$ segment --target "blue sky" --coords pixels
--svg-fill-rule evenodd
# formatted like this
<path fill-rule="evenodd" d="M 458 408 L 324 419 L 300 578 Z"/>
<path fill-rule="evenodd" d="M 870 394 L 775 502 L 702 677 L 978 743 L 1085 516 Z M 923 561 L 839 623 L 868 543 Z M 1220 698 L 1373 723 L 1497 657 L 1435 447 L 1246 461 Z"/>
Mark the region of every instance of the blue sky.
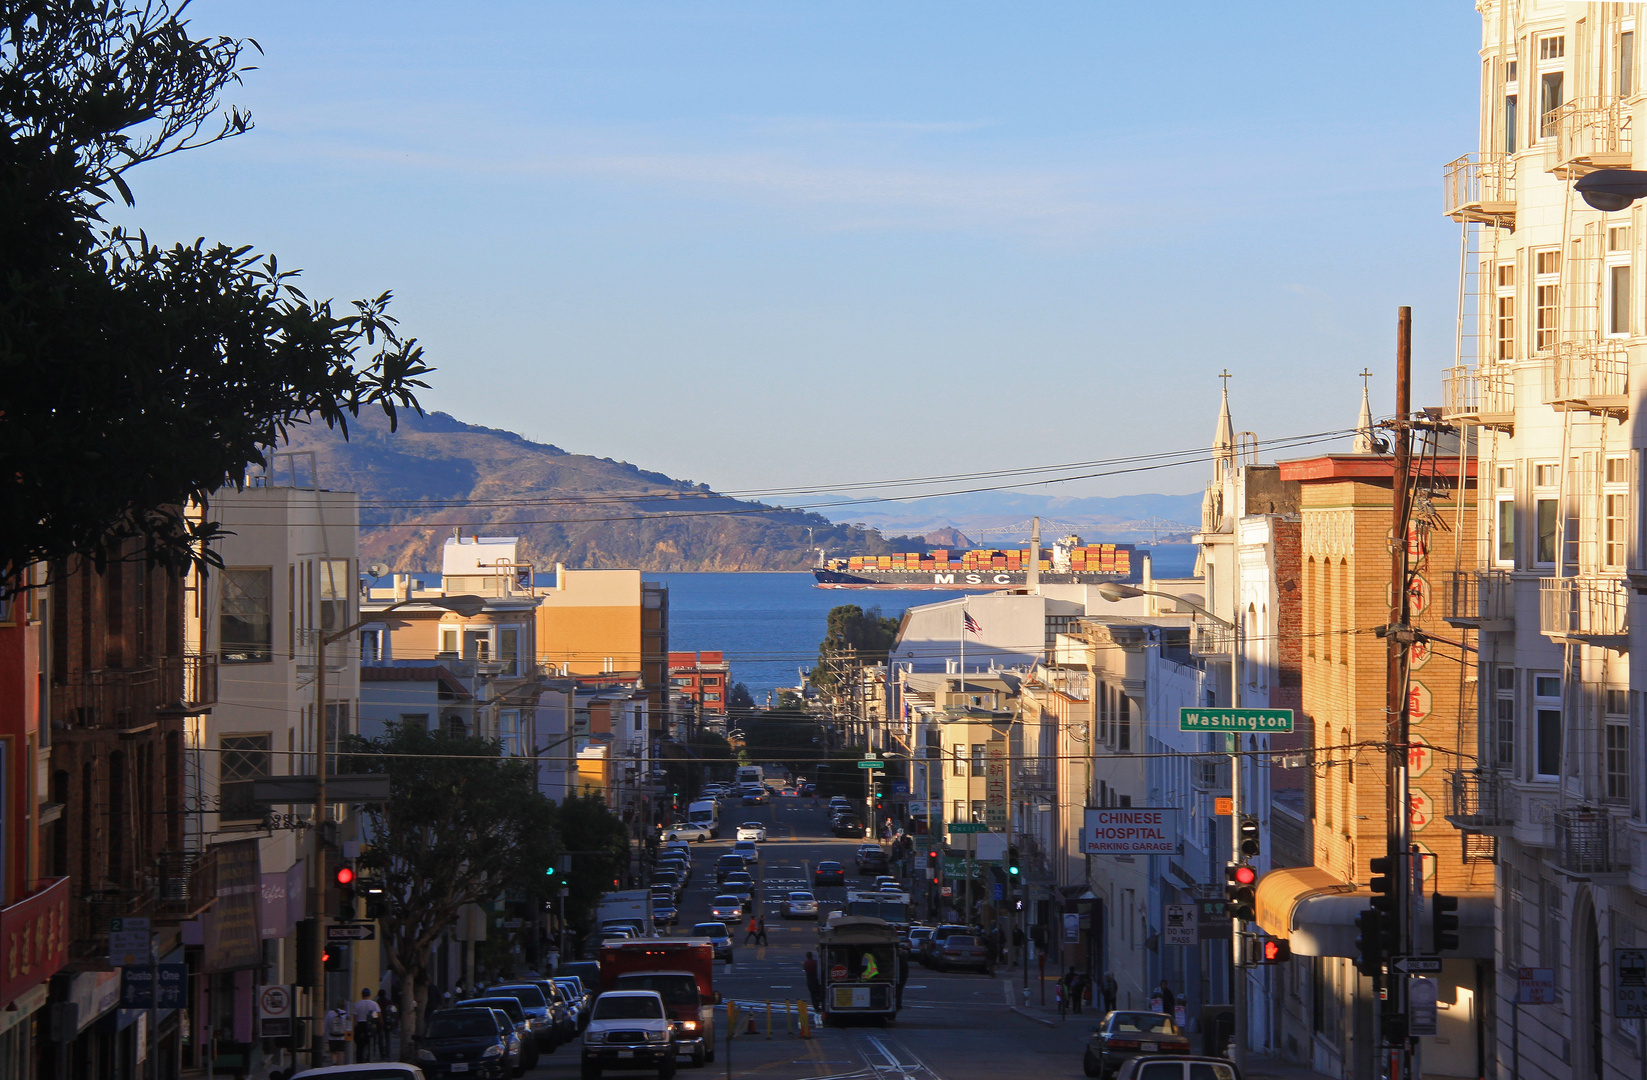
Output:
<path fill-rule="evenodd" d="M 1267 439 L 1353 423 L 1364 364 L 1374 369 L 1375 407 L 1388 408 L 1395 306 L 1414 305 L 1418 403 L 1439 402 L 1441 369 L 1451 362 L 1458 234 L 1440 212 L 1442 165 L 1475 145 L 1477 15 L 1465 1 L 1364 4 L 593 3 L 259 3 L 200 0 L 190 9 L 197 30 L 258 38 L 266 53 L 231 100 L 252 110 L 257 129 L 227 144 L 146 167 L 132 177 L 139 205 L 123 218 L 159 238 L 249 243 L 303 269 L 310 294 L 349 298 L 394 289 L 398 314 L 440 369 L 424 402 L 460 418 L 727 489 L 872 479 L 1076 460 L 1205 444 L 1214 423 L 1220 369 L 1229 368 L 1235 425 Z M 1068 485 L 1069 495 L 1195 490 L 1205 471 L 1191 468 Z"/>

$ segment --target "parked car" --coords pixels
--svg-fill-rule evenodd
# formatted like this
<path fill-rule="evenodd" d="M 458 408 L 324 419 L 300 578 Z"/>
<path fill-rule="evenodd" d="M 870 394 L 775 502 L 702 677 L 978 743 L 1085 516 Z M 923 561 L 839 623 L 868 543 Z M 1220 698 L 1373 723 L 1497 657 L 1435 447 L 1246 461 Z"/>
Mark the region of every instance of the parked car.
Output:
<path fill-rule="evenodd" d="M 577 1027 L 576 1010 L 568 994 L 555 980 L 547 978 L 525 978 L 518 981 L 522 984 L 536 986 L 542 991 L 551 1008 L 551 1012 L 556 1025 L 556 1045 L 569 1041 L 576 1035 Z"/>
<path fill-rule="evenodd" d="M 690 842 L 703 842 L 713 839 L 710 829 L 700 824 L 690 823 L 674 823 L 665 828 L 662 835 L 663 840 L 668 841 L 684 840 Z"/>
<path fill-rule="evenodd" d="M 396 1062 L 385 1062 L 323 1067 L 305 1070 L 295 1075 L 299 1077 L 320 1080 L 326 1078 L 339 1078 L 343 1080 L 426 1080 L 426 1073 L 417 1066 Z"/>
<path fill-rule="evenodd" d="M 528 983 L 520 982 L 489 987 L 487 991 L 490 996 L 507 995 L 517 999 L 527 1015 L 529 1027 L 540 1052 L 552 1052 L 559 1043 L 558 1035 L 561 1028 L 554 1005 L 540 987 Z"/>
<path fill-rule="evenodd" d="M 734 955 L 734 947 L 733 938 L 726 924 L 718 921 L 696 923 L 692 928 L 690 936 L 708 938 L 714 945 L 714 959 L 724 960 L 729 965 L 733 963 Z"/>
<path fill-rule="evenodd" d="M 655 1069 L 661 1080 L 671 1080 L 676 1070 L 677 1049 L 661 995 L 651 990 L 627 991 L 615 990 L 602 993 L 596 1001 L 590 1023 L 583 1036 L 581 1059 L 581 1080 L 597 1080 L 604 1069 Z"/>
<path fill-rule="evenodd" d="M 692 873 L 692 861 L 689 853 L 678 849 L 664 849 L 659 855 L 655 864 L 658 869 L 671 869 L 681 874 L 683 878 L 690 880 Z"/>
<path fill-rule="evenodd" d="M 537 1067 L 539 1056 L 535 1035 L 531 1025 L 531 1020 L 519 1000 L 512 996 L 487 993 L 486 996 L 463 1000 L 457 1007 L 480 1007 L 504 1012 L 515 1026 L 521 1040 L 522 1067 L 527 1070 Z"/>
<path fill-rule="evenodd" d="M 438 1010 L 432 1014 L 424 1035 L 418 1039 L 416 1057 L 421 1067 L 433 1077 L 446 1077 L 456 1074 L 476 1075 L 492 1080 L 521 1075 L 524 1068 L 522 1039 L 514 1021 L 500 1010 L 468 1005 L 464 1007 Z"/>
<path fill-rule="evenodd" d="M 952 934 L 945 938 L 936 951 L 935 965 L 939 971 L 950 971 L 965 968 L 989 974 L 993 973 L 993 965 L 988 947 L 981 938 L 970 934 Z"/>
<path fill-rule="evenodd" d="M 957 924 L 942 924 L 932 929 L 931 933 L 921 941 L 917 958 L 923 965 L 930 967 L 934 966 L 937 952 L 945 938 L 952 934 L 964 934 L 973 932 L 971 927 Z"/>
<path fill-rule="evenodd" d="M 747 864 L 740 855 L 728 853 L 721 856 L 717 861 L 715 868 L 717 882 L 723 882 L 728 874 L 747 871 Z"/>
<path fill-rule="evenodd" d="M 757 821 L 746 821 L 738 825 L 735 837 L 736 841 L 747 841 L 764 842 L 767 838 L 766 826 L 762 823 Z"/>
<path fill-rule="evenodd" d="M 728 893 L 715 896 L 711 902 L 710 909 L 711 917 L 724 923 L 735 923 L 741 920 L 743 913 L 743 901 L 739 896 Z"/>
<path fill-rule="evenodd" d="M 782 915 L 786 918 L 806 918 L 817 919 L 819 915 L 818 903 L 814 894 L 808 891 L 790 891 L 783 904 Z"/>
<path fill-rule="evenodd" d="M 918 925 L 911 925 L 907 933 L 907 946 L 913 958 L 919 962 L 922 944 L 930 938 L 935 928 L 930 926 Z"/>
<path fill-rule="evenodd" d="M 576 1030 L 581 1030 L 587 1021 L 592 996 L 577 976 L 556 975 L 553 980 L 561 990 L 570 1009 Z"/>
<path fill-rule="evenodd" d="M 1141 1055 L 1127 1061 L 1116 1075 L 1116 1080 L 1242 1080 L 1241 1069 L 1228 1059 L 1193 1055 Z"/>
<path fill-rule="evenodd" d="M 1115 1072 L 1129 1059 L 1141 1054 L 1190 1054 L 1190 1040 L 1176 1025 L 1172 1017 L 1164 1013 L 1116 1010 L 1105 1015 L 1099 1025 L 1093 1028 L 1083 1055 L 1083 1070 L 1088 1077 L 1106 1076 Z"/>
<path fill-rule="evenodd" d="M 844 885 L 846 880 L 844 868 L 839 862 L 831 860 L 818 862 L 814 870 L 813 879 L 815 888 L 826 885 Z"/>
<path fill-rule="evenodd" d="M 739 840 L 734 843 L 733 852 L 748 863 L 756 863 L 759 859 L 759 853 L 755 840 Z"/>

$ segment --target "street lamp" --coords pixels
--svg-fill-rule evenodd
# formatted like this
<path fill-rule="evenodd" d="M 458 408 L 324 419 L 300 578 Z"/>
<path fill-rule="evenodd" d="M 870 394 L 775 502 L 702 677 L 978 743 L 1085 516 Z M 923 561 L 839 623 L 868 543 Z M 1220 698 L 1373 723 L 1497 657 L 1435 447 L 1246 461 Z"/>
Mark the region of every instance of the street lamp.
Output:
<path fill-rule="evenodd" d="M 1192 611 L 1233 632 L 1231 666 L 1231 706 L 1238 709 L 1240 705 L 1241 671 L 1244 649 L 1241 620 L 1227 621 L 1198 603 L 1170 593 L 1111 582 L 1098 585 L 1099 595 L 1111 602 L 1142 596 L 1170 599 L 1178 609 Z M 1231 994 L 1234 1016 L 1233 1058 L 1238 1066 L 1244 1067 L 1246 1040 L 1246 1005 L 1244 988 L 1235 984 L 1242 978 L 1242 954 L 1243 934 L 1241 920 L 1232 913 L 1232 980 Z M 1241 755 L 1239 751 L 1240 733 L 1230 733 L 1232 860 L 1240 863 L 1241 857 L 1235 842 L 1234 830 L 1241 817 Z"/>
<path fill-rule="evenodd" d="M 473 595 L 455 595 L 401 600 L 332 633 L 321 632 L 318 637 L 316 680 L 317 701 L 315 743 L 317 747 L 314 844 L 313 851 L 315 897 L 322 898 L 326 895 L 325 828 L 328 810 L 326 791 L 328 740 L 327 736 L 328 718 L 326 701 L 327 649 L 369 623 L 377 621 L 388 612 L 414 604 L 449 610 L 467 619 L 477 615 L 486 607 L 486 599 Z M 315 913 L 317 932 L 315 967 L 320 983 L 313 1002 L 313 1061 L 319 1063 L 318 1040 L 323 1039 L 326 1010 L 326 978 L 323 960 L 326 949 L 326 903 L 319 902 Z"/>

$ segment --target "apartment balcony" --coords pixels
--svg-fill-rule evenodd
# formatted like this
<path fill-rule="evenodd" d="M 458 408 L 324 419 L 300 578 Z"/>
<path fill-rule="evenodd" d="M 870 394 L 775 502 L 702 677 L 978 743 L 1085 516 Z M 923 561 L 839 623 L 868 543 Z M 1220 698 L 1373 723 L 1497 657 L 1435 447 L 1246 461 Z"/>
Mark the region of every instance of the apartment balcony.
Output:
<path fill-rule="evenodd" d="M 1015 771 L 1014 780 L 1016 790 L 1025 794 L 1036 793 L 1046 794 L 1054 791 L 1054 775 L 1051 765 L 1045 762 L 1034 762 L 1023 765 Z"/>
<path fill-rule="evenodd" d="M 1458 829 L 1497 835 L 1510 833 L 1513 828 L 1509 793 L 1500 776 L 1491 770 L 1454 770 L 1449 777 L 1449 808 L 1445 819 Z"/>
<path fill-rule="evenodd" d="M 1457 222 L 1477 222 L 1514 229 L 1516 208 L 1515 162 L 1504 153 L 1465 154 L 1446 166 L 1444 181 L 1444 214 Z"/>
<path fill-rule="evenodd" d="M 1575 99 L 1554 109 L 1542 117 L 1541 133 L 1546 142 L 1546 170 L 1564 179 L 1575 179 L 1599 169 L 1612 168 L 1628 169 L 1632 162 L 1632 112 L 1623 102 L 1615 101 L 1600 105 Z"/>
<path fill-rule="evenodd" d="M 1507 432 L 1513 431 L 1515 402 L 1513 375 L 1508 368 L 1475 368 L 1456 366 L 1444 372 L 1443 420 L 1468 423 Z"/>
<path fill-rule="evenodd" d="M 1551 366 L 1547 369 L 1544 396 L 1546 403 L 1559 410 L 1588 412 L 1625 419 L 1629 410 L 1628 354 L 1622 342 L 1604 337 L 1557 342 L 1554 347 Z"/>
<path fill-rule="evenodd" d="M 159 713 L 194 714 L 204 711 L 217 701 L 217 657 L 213 655 L 163 657 L 143 666 L 76 673 L 50 689 L 52 723 L 69 730 L 136 731 L 156 724 Z"/>
<path fill-rule="evenodd" d="M 1570 640 L 1619 648 L 1627 644 L 1628 628 L 1629 587 L 1625 578 L 1582 575 L 1571 577 L 1540 579 L 1540 628 L 1542 633 L 1557 641 Z"/>
<path fill-rule="evenodd" d="M 1554 811 L 1554 847 L 1549 859 L 1570 874 L 1593 875 L 1627 872 L 1629 861 L 1623 845 L 1616 841 L 1613 819 L 1605 810 L 1593 807 L 1569 807 Z"/>
<path fill-rule="evenodd" d="M 1197 791 L 1213 793 L 1226 793 L 1230 791 L 1229 760 L 1226 756 L 1207 756 L 1193 758 L 1190 763 L 1190 777 L 1192 787 Z"/>
<path fill-rule="evenodd" d="M 1487 631 L 1508 631 L 1514 629 L 1514 582 L 1507 571 L 1501 570 L 1452 571 L 1443 609 L 1443 619 L 1452 626 Z"/>
<path fill-rule="evenodd" d="M 1195 657 L 1222 663 L 1229 663 L 1234 654 L 1234 629 L 1198 616 L 1191 623 L 1189 652 Z"/>

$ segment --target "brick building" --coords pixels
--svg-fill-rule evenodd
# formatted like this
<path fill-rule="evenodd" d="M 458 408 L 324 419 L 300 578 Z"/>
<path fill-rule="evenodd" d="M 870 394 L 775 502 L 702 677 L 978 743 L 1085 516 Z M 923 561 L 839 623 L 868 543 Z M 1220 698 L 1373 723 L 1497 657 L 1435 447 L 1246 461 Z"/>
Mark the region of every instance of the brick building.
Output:
<path fill-rule="evenodd" d="M 672 652 L 668 654 L 669 683 L 671 690 L 684 696 L 690 704 L 704 713 L 725 714 L 731 686 L 730 667 L 722 651 Z"/>

